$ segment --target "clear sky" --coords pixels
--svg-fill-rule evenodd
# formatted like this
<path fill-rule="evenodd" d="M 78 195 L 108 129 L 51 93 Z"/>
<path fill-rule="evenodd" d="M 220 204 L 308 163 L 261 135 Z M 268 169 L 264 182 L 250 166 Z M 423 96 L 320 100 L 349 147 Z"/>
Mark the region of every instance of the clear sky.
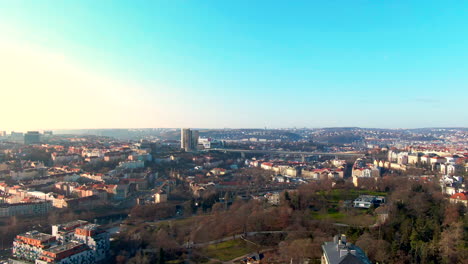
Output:
<path fill-rule="evenodd" d="M 57 1 L 6 1 L 0 1 L 0 117 L 0 130 L 80 128 L 179 127 L 315 127 L 338 126 L 391 127 L 468 126 L 468 1 L 434 0 L 419 1 L 397 0 L 313 0 L 295 1 L 227 0 L 107 1 L 103 0 Z"/>

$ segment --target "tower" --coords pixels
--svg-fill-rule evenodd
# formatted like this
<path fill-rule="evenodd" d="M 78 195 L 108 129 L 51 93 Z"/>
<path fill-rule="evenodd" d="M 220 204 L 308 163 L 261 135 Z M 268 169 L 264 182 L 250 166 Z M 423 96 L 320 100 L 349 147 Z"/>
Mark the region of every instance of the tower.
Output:
<path fill-rule="evenodd" d="M 186 151 L 193 151 L 197 149 L 199 135 L 199 131 L 193 130 L 187 128 L 183 128 L 182 130 L 181 128 L 181 148 L 185 150 Z"/>

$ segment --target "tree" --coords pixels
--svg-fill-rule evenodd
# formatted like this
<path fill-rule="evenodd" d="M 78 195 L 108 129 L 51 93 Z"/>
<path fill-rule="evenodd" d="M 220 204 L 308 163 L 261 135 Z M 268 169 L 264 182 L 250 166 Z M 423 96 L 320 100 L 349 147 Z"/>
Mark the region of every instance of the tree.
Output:
<path fill-rule="evenodd" d="M 165 262 L 165 253 L 163 248 L 160 248 L 159 255 L 157 263 L 160 264 L 164 264 Z"/>
<path fill-rule="evenodd" d="M 281 242 L 279 246 L 281 254 L 285 260 L 289 260 L 293 263 L 304 263 L 305 260 L 314 257 L 314 255 L 310 248 L 314 247 L 311 239 L 298 239 L 291 241 L 285 241 Z"/>
<path fill-rule="evenodd" d="M 441 233 L 440 247 L 443 257 L 445 263 L 457 263 L 459 259 L 459 255 L 458 248 L 462 247 L 463 224 L 460 222 L 453 223 Z"/>

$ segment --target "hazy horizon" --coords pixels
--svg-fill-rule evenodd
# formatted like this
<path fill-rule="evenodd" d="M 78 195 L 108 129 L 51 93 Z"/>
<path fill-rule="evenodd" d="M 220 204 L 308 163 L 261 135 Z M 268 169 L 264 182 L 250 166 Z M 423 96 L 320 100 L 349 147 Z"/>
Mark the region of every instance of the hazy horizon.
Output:
<path fill-rule="evenodd" d="M 370 129 L 377 129 L 400 130 L 427 129 L 468 129 L 468 127 L 460 127 L 462 126 L 454 127 L 436 127 L 438 126 L 430 127 L 416 127 L 410 128 L 408 127 L 404 128 L 394 127 L 396 128 L 386 127 L 369 127 L 347 126 L 336 126 L 334 127 L 265 127 L 223 127 L 190 127 L 190 129 L 199 130 L 220 130 L 224 129 L 231 130 L 240 130 L 244 129 L 249 130 L 249 129 L 260 130 L 264 129 L 271 130 L 281 130 L 304 129 L 322 129 L 347 128 Z M 82 131 L 91 130 L 129 130 L 136 129 L 134 130 L 157 129 L 182 129 L 175 127 L 145 127 L 137 128 L 133 127 L 125 128 L 78 128 L 56 129 L 41 129 L 19 130 L 3 130 L 9 133 L 13 132 L 24 133 L 31 131 L 40 131 L 38 132 L 49 131 L 59 132 L 66 131 L 77 131 L 84 130 Z M 181 128 L 186 128 L 185 126 Z"/>

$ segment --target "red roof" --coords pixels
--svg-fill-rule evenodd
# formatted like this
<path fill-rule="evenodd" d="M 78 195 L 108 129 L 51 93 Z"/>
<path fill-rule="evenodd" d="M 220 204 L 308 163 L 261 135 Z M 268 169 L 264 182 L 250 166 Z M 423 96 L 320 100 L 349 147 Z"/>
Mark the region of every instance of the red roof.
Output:
<path fill-rule="evenodd" d="M 453 195 L 449 198 L 453 199 L 462 200 L 466 200 L 464 201 L 468 200 L 467 196 L 463 193 L 457 193 Z"/>

